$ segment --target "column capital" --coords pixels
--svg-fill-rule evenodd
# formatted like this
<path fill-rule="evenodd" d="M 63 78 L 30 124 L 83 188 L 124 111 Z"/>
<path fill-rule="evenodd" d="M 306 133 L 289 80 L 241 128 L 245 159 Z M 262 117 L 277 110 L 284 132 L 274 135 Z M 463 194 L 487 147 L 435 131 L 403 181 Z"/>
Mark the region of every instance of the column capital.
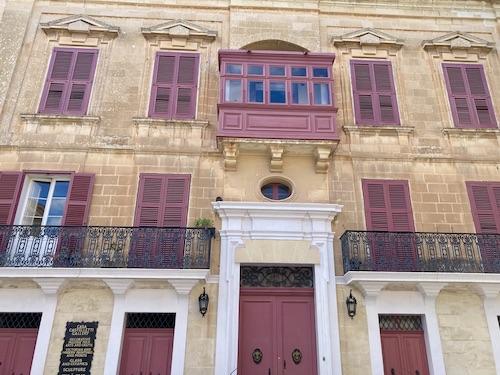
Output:
<path fill-rule="evenodd" d="M 134 280 L 130 279 L 106 279 L 104 280 L 103 280 L 113 292 L 115 296 L 119 295 L 123 295 L 135 284 Z"/>

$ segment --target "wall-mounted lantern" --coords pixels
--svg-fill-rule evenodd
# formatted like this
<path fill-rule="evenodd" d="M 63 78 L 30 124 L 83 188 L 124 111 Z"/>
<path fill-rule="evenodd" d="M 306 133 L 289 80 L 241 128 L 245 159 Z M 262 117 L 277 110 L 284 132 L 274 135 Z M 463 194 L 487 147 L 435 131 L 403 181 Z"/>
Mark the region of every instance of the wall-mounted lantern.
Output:
<path fill-rule="evenodd" d="M 352 290 L 350 290 L 350 293 L 346 300 L 346 303 L 348 315 L 351 317 L 351 320 L 356 314 L 357 301 L 356 298 L 352 296 Z"/>
<path fill-rule="evenodd" d="M 204 286 L 203 292 L 199 297 L 199 309 L 200 313 L 204 316 L 206 314 L 208 307 L 209 301 L 209 297 L 206 293 L 205 291 L 205 287 Z"/>

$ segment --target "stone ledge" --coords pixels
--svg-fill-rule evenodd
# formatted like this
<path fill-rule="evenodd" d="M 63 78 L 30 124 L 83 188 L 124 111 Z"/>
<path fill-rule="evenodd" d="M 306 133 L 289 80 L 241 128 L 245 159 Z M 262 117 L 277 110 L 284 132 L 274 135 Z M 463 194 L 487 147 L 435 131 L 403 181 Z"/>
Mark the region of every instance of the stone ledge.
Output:
<path fill-rule="evenodd" d="M 414 127 L 392 126 L 365 125 L 364 125 L 344 125 L 342 128 L 346 134 L 362 134 L 360 133 L 371 135 L 369 134 L 389 136 L 396 135 L 411 135 L 414 131 Z"/>
<path fill-rule="evenodd" d="M 500 129 L 496 128 L 487 128 L 489 129 L 483 128 L 444 128 L 442 131 L 443 134 L 449 137 L 474 138 L 486 138 L 484 137 L 493 138 L 497 138 L 500 134 Z"/>
<path fill-rule="evenodd" d="M 132 122 L 137 126 L 168 126 L 173 128 L 188 127 L 192 129 L 203 129 L 209 126 L 209 120 L 184 119 L 155 118 L 147 117 L 133 117 Z"/>

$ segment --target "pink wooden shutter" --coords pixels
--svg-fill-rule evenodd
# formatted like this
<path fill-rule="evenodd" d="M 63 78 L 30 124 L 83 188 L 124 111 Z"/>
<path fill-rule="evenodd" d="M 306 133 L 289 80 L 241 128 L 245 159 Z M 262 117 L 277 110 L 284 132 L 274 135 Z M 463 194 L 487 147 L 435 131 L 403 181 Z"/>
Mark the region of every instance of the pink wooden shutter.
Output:
<path fill-rule="evenodd" d="M 156 55 L 153 78 L 149 116 L 165 118 L 194 118 L 197 89 L 199 58 L 199 54 L 160 53 Z"/>
<path fill-rule="evenodd" d="M 190 175 L 173 175 L 151 174 L 142 174 L 140 178 L 134 226 L 182 227 L 186 227 L 188 204 L 190 179 Z"/>
<path fill-rule="evenodd" d="M 55 48 L 52 57 L 49 67 L 49 71 L 42 97 L 39 112 L 50 114 L 63 114 L 84 115 L 87 110 L 94 75 L 97 61 L 98 50 L 94 49 L 81 49 Z"/>
<path fill-rule="evenodd" d="M 77 173 L 72 176 L 72 178 L 70 182 L 64 215 L 62 221 L 62 226 L 86 226 L 87 224 L 91 198 L 95 175 L 93 174 Z"/>
<path fill-rule="evenodd" d="M 351 60 L 351 69 L 353 76 L 353 88 L 355 112 L 357 122 L 361 124 L 369 124 L 374 122 L 375 118 L 373 102 L 373 91 L 370 72 L 370 63 Z"/>
<path fill-rule="evenodd" d="M 456 127 L 465 128 L 489 128 L 497 126 L 493 108 L 482 65 L 456 64 L 443 64 L 444 75 L 454 122 Z"/>
<path fill-rule="evenodd" d="M 471 206 L 474 223 L 476 228 L 476 232 L 481 234 L 492 233 L 496 234 L 500 232 L 500 183 L 474 182 L 466 182 L 467 189 Z"/>
<path fill-rule="evenodd" d="M 380 123 L 385 124 L 399 124 L 399 117 L 397 108 L 396 95 L 394 86 L 394 82 L 392 74 L 392 66 L 390 62 L 373 62 L 373 69 L 375 81 L 375 85 L 378 102 L 376 107 L 379 115 Z"/>
<path fill-rule="evenodd" d="M 13 224 L 21 187 L 23 172 L 0 172 L 0 225 L 9 225 Z"/>
<path fill-rule="evenodd" d="M 367 231 L 411 232 L 415 231 L 407 181 L 385 180 L 362 180 L 363 191 L 365 204 L 365 211 L 367 227 Z"/>
<path fill-rule="evenodd" d="M 395 124 L 399 124 L 399 117 L 391 63 L 387 61 L 363 61 L 351 60 L 351 70 L 353 77 L 353 92 L 356 122 L 360 124 L 374 125 Z"/>

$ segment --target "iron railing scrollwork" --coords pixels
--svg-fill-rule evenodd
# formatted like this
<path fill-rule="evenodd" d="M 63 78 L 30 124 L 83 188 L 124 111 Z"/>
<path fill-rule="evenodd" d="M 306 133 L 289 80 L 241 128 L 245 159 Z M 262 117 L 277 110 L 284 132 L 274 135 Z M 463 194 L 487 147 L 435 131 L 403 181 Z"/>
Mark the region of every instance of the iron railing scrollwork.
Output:
<path fill-rule="evenodd" d="M 500 273 L 500 234 L 437 233 L 421 232 L 386 232 L 364 231 L 346 231 L 341 237 L 344 272 L 355 271 L 425 272 L 494 273 Z"/>
<path fill-rule="evenodd" d="M 103 267 L 130 268 L 191 269 L 208 269 L 210 264 L 211 239 L 215 236 L 215 228 L 126 227 L 92 226 L 87 227 L 65 226 L 9 226 L 1 225 L 0 230 L 0 267 L 74 267 L 97 268 Z"/>
<path fill-rule="evenodd" d="M 248 266 L 242 266 L 240 270 L 240 287 L 288 287 L 309 288 L 314 287 L 314 273 L 312 267 L 270 267 Z"/>

